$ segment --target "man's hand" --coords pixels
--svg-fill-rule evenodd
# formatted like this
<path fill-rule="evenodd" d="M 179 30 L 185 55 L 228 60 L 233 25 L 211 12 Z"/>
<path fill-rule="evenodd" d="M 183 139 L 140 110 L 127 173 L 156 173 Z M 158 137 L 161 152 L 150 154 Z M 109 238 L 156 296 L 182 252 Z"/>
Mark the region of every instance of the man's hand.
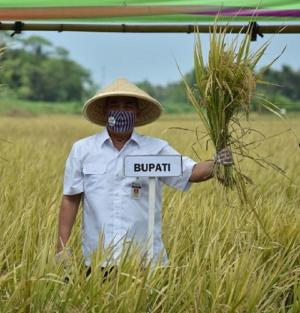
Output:
<path fill-rule="evenodd" d="M 70 270 L 71 268 L 70 263 L 72 255 L 72 249 L 68 247 L 55 254 L 55 261 L 57 265 L 63 265 L 64 275 L 64 282 L 67 283 L 70 281 L 70 276 L 71 272 Z"/>
<path fill-rule="evenodd" d="M 201 162 L 195 165 L 189 180 L 191 182 L 200 182 L 205 181 L 213 177 L 213 172 L 215 164 L 216 163 L 223 164 L 221 165 L 228 166 L 234 164 L 233 156 L 230 148 L 226 147 L 218 152 L 215 157 L 214 162 L 213 160 L 209 160 Z"/>
<path fill-rule="evenodd" d="M 230 148 L 228 147 L 226 147 L 217 152 L 217 153 L 215 157 L 215 162 L 221 164 L 225 166 L 229 166 L 234 164 L 234 162 L 232 152 Z"/>
<path fill-rule="evenodd" d="M 65 265 L 68 262 L 72 255 L 72 251 L 71 248 L 68 247 L 64 249 L 57 253 L 56 252 L 55 259 L 56 264 L 64 263 Z"/>

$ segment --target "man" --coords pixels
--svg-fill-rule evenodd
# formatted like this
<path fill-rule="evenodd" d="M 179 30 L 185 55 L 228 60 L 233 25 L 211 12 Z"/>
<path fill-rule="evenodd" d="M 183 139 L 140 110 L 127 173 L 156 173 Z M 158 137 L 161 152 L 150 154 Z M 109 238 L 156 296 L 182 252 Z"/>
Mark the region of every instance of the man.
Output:
<path fill-rule="evenodd" d="M 161 115 L 161 107 L 160 103 L 142 90 L 125 79 L 118 79 L 86 102 L 83 108 L 83 114 L 89 121 L 106 127 L 102 132 L 74 143 L 66 164 L 64 182 L 64 189 L 59 216 L 59 229 L 56 258 L 60 259 L 62 255 L 71 252 L 64 250 L 70 236 L 72 227 L 75 221 L 81 198 L 83 202 L 83 252 L 86 267 L 91 265 L 91 254 L 98 248 L 100 233 L 104 234 L 103 244 L 105 248 L 114 243 L 113 260 L 117 260 L 125 244 L 132 240 L 139 245 L 142 252 L 147 245 L 148 183 L 146 178 L 139 178 L 125 177 L 123 167 L 124 157 L 128 155 L 179 155 L 165 140 L 140 135 L 134 131 L 134 127 L 151 123 Z M 184 191 L 188 190 L 192 182 L 200 182 L 211 178 L 215 160 L 197 163 L 184 155 L 183 160 L 183 174 L 179 177 L 162 177 L 156 180 L 157 195 L 155 202 L 154 251 L 154 261 L 161 255 L 163 264 L 167 264 L 168 260 L 161 236 L 161 192 L 163 183 Z M 233 163 L 232 156 L 230 150 L 226 149 L 217 154 L 216 161 L 228 165 Z M 109 263 L 107 259 L 101 266 L 105 268 Z"/>

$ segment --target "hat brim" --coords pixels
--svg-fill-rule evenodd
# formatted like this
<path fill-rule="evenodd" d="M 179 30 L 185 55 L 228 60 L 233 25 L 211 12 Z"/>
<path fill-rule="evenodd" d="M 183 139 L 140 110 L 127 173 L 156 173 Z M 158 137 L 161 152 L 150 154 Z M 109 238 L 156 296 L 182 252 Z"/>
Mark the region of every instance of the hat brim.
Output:
<path fill-rule="evenodd" d="M 127 92 L 113 91 L 111 92 L 103 93 L 95 96 L 86 102 L 83 107 L 83 115 L 91 122 L 102 126 L 106 126 L 107 121 L 106 120 L 105 110 L 106 100 L 108 97 L 119 96 L 124 96 L 133 97 L 138 100 L 138 109 L 139 113 L 135 121 L 135 126 L 142 126 L 150 123 L 158 119 L 162 112 L 161 105 L 158 101 L 153 98 L 149 96 L 145 96 L 137 94 L 133 92 Z"/>

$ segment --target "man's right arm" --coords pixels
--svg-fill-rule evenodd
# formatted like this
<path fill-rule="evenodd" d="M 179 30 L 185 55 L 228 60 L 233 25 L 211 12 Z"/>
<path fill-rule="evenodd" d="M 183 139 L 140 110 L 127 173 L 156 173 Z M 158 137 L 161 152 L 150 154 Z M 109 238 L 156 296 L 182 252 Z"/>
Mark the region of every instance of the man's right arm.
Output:
<path fill-rule="evenodd" d="M 59 214 L 58 233 L 57 249 L 57 253 L 61 251 L 62 251 L 68 240 L 71 234 L 71 231 L 76 218 L 82 195 L 82 193 L 78 194 L 72 195 L 63 195 Z"/>

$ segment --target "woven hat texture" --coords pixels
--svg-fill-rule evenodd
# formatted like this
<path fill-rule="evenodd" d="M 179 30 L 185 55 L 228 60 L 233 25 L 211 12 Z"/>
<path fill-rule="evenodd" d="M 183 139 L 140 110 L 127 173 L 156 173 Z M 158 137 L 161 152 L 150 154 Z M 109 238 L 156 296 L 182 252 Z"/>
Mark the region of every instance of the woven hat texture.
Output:
<path fill-rule="evenodd" d="M 139 113 L 135 121 L 135 126 L 140 126 L 148 124 L 156 120 L 160 115 L 162 111 L 161 104 L 144 91 L 135 85 L 124 78 L 120 78 L 112 82 L 112 83 L 101 90 L 94 96 L 85 103 L 83 107 L 83 113 L 86 118 L 93 123 L 104 126 L 106 125 L 106 118 L 104 110 L 106 103 L 106 98 L 114 96 L 124 96 L 135 97 L 138 101 L 138 109 Z"/>

